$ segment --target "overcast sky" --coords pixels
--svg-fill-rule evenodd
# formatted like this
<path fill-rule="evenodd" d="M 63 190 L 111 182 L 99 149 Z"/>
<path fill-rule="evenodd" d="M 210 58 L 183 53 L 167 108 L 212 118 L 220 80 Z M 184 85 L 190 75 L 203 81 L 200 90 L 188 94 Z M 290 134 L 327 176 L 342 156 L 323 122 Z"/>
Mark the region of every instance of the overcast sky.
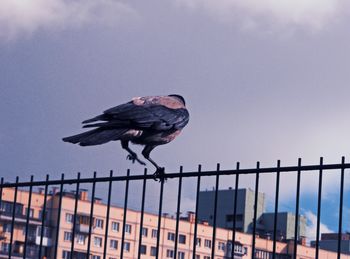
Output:
<path fill-rule="evenodd" d="M 227 0 L 150 0 L 146 1 L 92 0 L 29 0 L 3 0 L 0 4 L 0 131 L 1 175 L 12 181 L 17 174 L 23 180 L 34 174 L 37 179 L 42 179 L 48 172 L 52 178 L 58 178 L 62 172 L 72 177 L 79 171 L 87 178 L 95 170 L 105 176 L 111 168 L 118 174 L 125 174 L 126 168 L 131 168 L 133 173 L 143 173 L 143 167 L 130 164 L 118 142 L 101 146 L 84 148 L 61 142 L 62 137 L 81 132 L 80 122 L 118 104 L 129 101 L 133 96 L 180 94 L 185 97 L 190 114 L 190 123 L 173 143 L 155 149 L 152 157 L 172 173 L 182 164 L 186 171 L 196 169 L 198 164 L 203 164 L 203 169 L 214 169 L 219 161 L 223 168 L 234 168 L 236 161 L 241 161 L 241 168 L 253 167 L 258 159 L 262 166 L 276 165 L 276 159 L 282 159 L 282 165 L 296 164 L 299 156 L 306 163 L 317 164 L 320 156 L 324 156 L 326 163 L 340 162 L 342 155 L 349 156 L 350 146 L 350 99 L 350 61 L 349 4 L 341 0 Z M 339 182 L 338 177 L 325 177 L 325 194 L 336 195 L 335 184 Z M 318 185 L 314 174 L 304 180 L 305 192 L 313 193 Z M 284 197 L 288 199 L 295 187 L 287 182 Z M 261 187 L 271 191 L 271 177 Z M 222 187 L 229 187 L 232 183 L 225 183 Z"/>

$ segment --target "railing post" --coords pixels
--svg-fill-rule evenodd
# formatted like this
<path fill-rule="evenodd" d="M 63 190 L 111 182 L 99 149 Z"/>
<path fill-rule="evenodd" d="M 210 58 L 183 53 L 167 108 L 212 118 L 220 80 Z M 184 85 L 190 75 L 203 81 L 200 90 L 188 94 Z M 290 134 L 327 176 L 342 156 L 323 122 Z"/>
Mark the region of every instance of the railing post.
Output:
<path fill-rule="evenodd" d="M 27 258 L 26 257 L 27 247 L 28 238 L 29 226 L 30 213 L 32 197 L 32 185 L 30 185 L 29 188 L 29 192 L 28 203 L 26 219 L 25 230 L 25 237 L 23 253 L 23 259 Z M 31 174 L 30 182 L 33 183 L 34 176 L 32 175 Z"/>
<path fill-rule="evenodd" d="M 252 243 L 252 259 L 256 258 L 255 257 L 255 253 L 256 235 L 257 214 L 258 202 L 259 182 L 259 174 L 260 174 L 259 170 L 260 166 L 260 162 L 257 162 L 256 180 L 255 185 L 255 190 L 254 209 L 254 213 L 253 224 Z"/>
<path fill-rule="evenodd" d="M 120 259 L 122 259 L 124 255 L 124 246 L 125 238 L 126 220 L 127 213 L 128 199 L 129 181 L 130 174 L 130 170 L 128 168 L 127 172 L 127 176 L 125 190 L 124 203 L 123 220 L 122 237 L 121 244 Z"/>
<path fill-rule="evenodd" d="M 175 240 L 174 255 L 174 259 L 175 259 L 177 258 L 178 246 L 179 225 L 180 215 L 181 199 L 182 183 L 182 175 L 180 175 L 179 179 L 178 190 L 177 208 L 176 215 L 176 219 L 175 236 Z M 181 165 L 180 169 L 180 173 L 182 174 L 183 171 L 183 167 Z"/>
<path fill-rule="evenodd" d="M 296 259 L 297 259 L 297 255 L 298 239 L 299 231 L 298 233 L 299 225 L 299 208 L 300 192 L 300 188 L 301 172 L 300 167 L 301 169 L 301 158 L 299 158 L 298 161 L 297 181 L 296 200 L 295 220 L 294 241 L 294 247 L 293 258 Z"/>
<path fill-rule="evenodd" d="M 321 157 L 320 160 L 319 180 L 318 196 L 317 215 L 317 219 L 316 238 L 316 244 L 315 248 L 316 250 L 315 259 L 318 259 L 319 257 L 319 248 L 320 230 L 320 226 L 321 212 L 321 208 L 322 190 L 322 182 L 323 168 L 322 170 L 323 162 L 323 157 Z"/>
<path fill-rule="evenodd" d="M 76 188 L 75 199 L 74 211 L 73 220 L 72 238 L 71 247 L 71 259 L 73 259 L 74 249 L 75 236 L 75 232 L 77 221 L 76 223 L 77 214 L 78 204 L 79 196 L 80 178 L 80 173 L 78 173 L 77 178 Z"/>
<path fill-rule="evenodd" d="M 14 235 L 15 220 L 16 212 L 17 195 L 18 189 L 19 178 L 17 175 L 16 180 L 16 184 L 14 196 L 13 210 L 12 213 L 11 228 L 11 232 L 9 248 L 9 259 L 13 258 L 12 257 L 12 246 Z"/>
<path fill-rule="evenodd" d="M 200 176 L 201 170 L 201 165 L 198 165 L 198 173 L 199 173 L 197 177 L 197 181 L 196 196 L 195 213 L 195 220 L 194 231 L 193 248 L 193 254 L 192 259 L 196 259 L 196 253 L 197 237 L 198 219 L 199 194 L 200 190 L 201 174 Z"/>
<path fill-rule="evenodd" d="M 61 212 L 62 206 L 63 188 L 64 174 L 61 174 L 60 190 L 59 197 L 59 201 L 57 214 L 56 233 L 55 240 L 54 253 L 53 251 L 54 258 L 57 258 L 58 256 L 58 248 L 59 236 L 60 228 Z"/>
<path fill-rule="evenodd" d="M 275 202 L 274 221 L 274 225 L 273 244 L 273 253 L 272 258 L 275 259 L 276 257 L 276 249 L 277 231 L 277 226 L 278 214 L 279 196 L 280 177 L 280 165 L 281 163 L 279 159 L 277 162 L 276 185 L 275 192 Z"/>
<path fill-rule="evenodd" d="M 342 234 L 342 230 L 343 206 L 343 202 L 344 184 L 344 170 L 345 158 L 343 155 L 341 163 L 342 165 L 341 170 L 340 189 L 340 193 L 339 212 L 339 217 L 338 232 L 338 236 L 337 253 L 337 259 L 340 259 L 341 253 L 341 246 Z"/>
<path fill-rule="evenodd" d="M 232 246 L 231 255 L 231 259 L 234 259 L 235 244 L 236 234 L 236 226 L 237 208 L 238 195 L 239 177 L 239 170 L 240 164 L 241 163 L 237 162 L 236 167 L 236 175 L 235 186 L 234 203 L 233 221 L 232 236 Z"/>
<path fill-rule="evenodd" d="M 108 191 L 107 209 L 106 216 L 106 226 L 105 233 L 104 246 L 103 259 L 106 259 L 107 249 L 108 242 L 107 240 L 109 229 L 109 220 L 110 216 L 111 198 L 112 186 L 112 182 L 111 178 L 113 177 L 113 172 L 111 169 L 109 178 L 110 176 Z"/>

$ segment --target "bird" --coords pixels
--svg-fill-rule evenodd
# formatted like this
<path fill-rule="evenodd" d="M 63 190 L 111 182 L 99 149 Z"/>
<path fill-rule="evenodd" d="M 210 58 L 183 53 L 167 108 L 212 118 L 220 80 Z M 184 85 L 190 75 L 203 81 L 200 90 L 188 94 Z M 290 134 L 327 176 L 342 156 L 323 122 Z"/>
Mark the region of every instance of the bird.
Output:
<path fill-rule="evenodd" d="M 185 99 L 180 95 L 174 94 L 163 96 L 156 96 L 134 97 L 128 102 L 106 110 L 102 114 L 82 122 L 84 128 L 93 128 L 93 129 L 79 134 L 63 138 L 62 141 L 83 146 L 91 146 L 104 144 L 111 141 L 121 141 L 121 147 L 128 152 L 127 158 L 133 163 L 137 162 L 142 165 L 146 165 L 129 146 L 129 142 L 144 146 L 142 153 L 144 158 L 154 165 L 156 169 L 154 175 L 155 179 L 164 179 L 165 169 L 157 164 L 150 156 L 151 151 L 157 146 L 167 144 L 176 138 L 189 121 L 189 113 L 186 107 Z"/>

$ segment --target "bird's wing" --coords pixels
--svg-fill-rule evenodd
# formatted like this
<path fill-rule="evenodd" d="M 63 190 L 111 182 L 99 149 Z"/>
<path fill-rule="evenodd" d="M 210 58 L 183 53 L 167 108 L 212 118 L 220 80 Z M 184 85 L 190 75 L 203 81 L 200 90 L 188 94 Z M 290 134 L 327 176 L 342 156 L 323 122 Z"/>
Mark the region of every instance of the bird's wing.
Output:
<path fill-rule="evenodd" d="M 139 129 L 167 130 L 172 128 L 179 129 L 183 128 L 187 124 L 189 117 L 188 111 L 184 108 L 176 109 L 172 109 L 162 105 L 156 104 L 151 104 L 135 105 L 132 101 L 125 104 L 120 105 L 107 110 L 101 115 L 89 120 L 85 121 L 87 123 L 100 120 L 107 121 L 105 122 L 86 125 L 85 127 L 127 127 Z"/>

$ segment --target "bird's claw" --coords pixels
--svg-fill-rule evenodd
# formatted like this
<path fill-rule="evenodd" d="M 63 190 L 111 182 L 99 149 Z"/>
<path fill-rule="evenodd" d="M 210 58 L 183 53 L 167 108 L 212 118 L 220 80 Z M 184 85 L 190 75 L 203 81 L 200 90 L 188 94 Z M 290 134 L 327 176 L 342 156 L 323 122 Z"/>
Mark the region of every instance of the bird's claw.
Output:
<path fill-rule="evenodd" d="M 127 159 L 132 161 L 132 163 L 136 163 L 134 162 L 136 161 L 142 165 L 146 165 L 146 163 L 139 159 L 138 158 L 136 155 L 133 155 L 129 154 L 128 156 L 127 154 Z"/>
<path fill-rule="evenodd" d="M 157 181 L 162 182 L 167 180 L 167 178 L 165 176 L 165 168 L 163 167 L 158 167 L 156 171 L 153 175 L 154 176 L 154 180 Z"/>

